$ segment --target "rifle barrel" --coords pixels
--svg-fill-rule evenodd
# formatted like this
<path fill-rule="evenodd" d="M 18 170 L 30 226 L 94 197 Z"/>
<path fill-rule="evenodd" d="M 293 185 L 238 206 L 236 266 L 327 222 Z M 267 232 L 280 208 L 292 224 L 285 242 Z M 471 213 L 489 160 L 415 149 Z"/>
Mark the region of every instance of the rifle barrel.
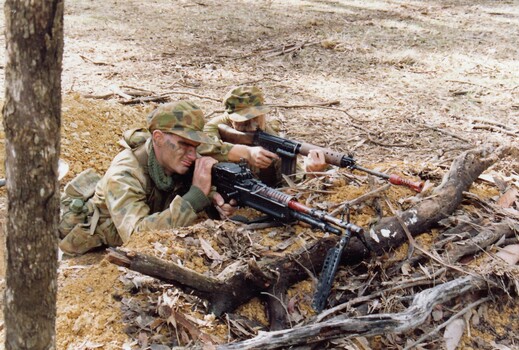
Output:
<path fill-rule="evenodd" d="M 406 186 L 410 188 L 419 193 L 421 192 L 424 186 L 423 182 L 419 181 L 412 181 L 408 179 L 405 179 L 395 174 L 390 174 L 390 175 L 372 170 L 356 165 L 352 168 L 358 170 L 386 179 L 392 184 L 397 185 L 401 185 Z"/>

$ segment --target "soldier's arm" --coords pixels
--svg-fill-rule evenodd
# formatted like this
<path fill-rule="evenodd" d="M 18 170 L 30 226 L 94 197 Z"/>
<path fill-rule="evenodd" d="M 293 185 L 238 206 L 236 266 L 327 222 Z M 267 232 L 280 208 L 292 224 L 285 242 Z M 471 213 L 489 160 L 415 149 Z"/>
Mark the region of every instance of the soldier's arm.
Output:
<path fill-rule="evenodd" d="M 223 123 L 227 123 L 227 118 L 224 116 L 219 116 L 213 118 L 206 123 L 203 130 L 207 135 L 216 140 L 221 141 L 215 145 L 203 144 L 198 147 L 197 150 L 198 153 L 205 156 L 210 156 L 220 161 L 229 161 L 228 155 L 230 150 L 234 145 L 230 143 L 223 142 L 218 131 L 218 125 Z"/>
<path fill-rule="evenodd" d="M 202 191 L 194 186 L 183 196 L 176 196 L 173 200 L 168 208 L 161 212 L 150 214 L 150 208 L 146 202 L 146 193 L 141 183 L 136 177 L 130 176 L 126 173 L 115 174 L 108 179 L 105 200 L 112 220 L 122 240 L 126 243 L 135 232 L 147 230 L 160 230 L 191 225 L 197 219 L 197 212 L 202 210 L 209 201 Z"/>

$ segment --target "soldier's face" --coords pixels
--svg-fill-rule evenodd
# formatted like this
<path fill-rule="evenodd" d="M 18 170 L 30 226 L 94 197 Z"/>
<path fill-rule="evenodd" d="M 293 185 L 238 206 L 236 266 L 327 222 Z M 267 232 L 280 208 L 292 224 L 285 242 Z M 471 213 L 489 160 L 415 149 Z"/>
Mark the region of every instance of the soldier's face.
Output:
<path fill-rule="evenodd" d="M 199 145 L 199 143 L 174 134 L 162 133 L 162 135 L 156 139 L 156 144 L 155 151 L 157 159 L 167 175 L 171 175 L 175 173 L 180 174 L 185 174 L 194 163 L 197 157 L 196 149 Z"/>
<path fill-rule="evenodd" d="M 264 130 L 266 122 L 265 115 L 261 115 L 261 116 L 256 117 L 244 122 L 232 122 L 233 126 L 234 129 L 238 131 L 245 132 L 254 132 L 259 129 L 260 130 Z"/>

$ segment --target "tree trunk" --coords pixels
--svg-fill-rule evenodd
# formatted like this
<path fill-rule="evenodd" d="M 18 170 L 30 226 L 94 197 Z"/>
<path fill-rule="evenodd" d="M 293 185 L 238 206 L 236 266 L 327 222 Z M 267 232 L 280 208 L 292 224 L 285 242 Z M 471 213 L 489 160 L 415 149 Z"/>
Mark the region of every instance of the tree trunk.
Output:
<path fill-rule="evenodd" d="M 61 77 L 63 46 L 63 0 L 6 0 L 5 5 L 7 61 L 5 71 L 5 102 L 3 110 L 6 139 L 6 169 L 8 205 L 6 231 L 7 265 L 5 299 L 5 311 L 6 349 L 55 349 L 55 323 L 56 315 L 57 267 L 59 202 L 58 165 L 60 146 L 61 100 Z"/>

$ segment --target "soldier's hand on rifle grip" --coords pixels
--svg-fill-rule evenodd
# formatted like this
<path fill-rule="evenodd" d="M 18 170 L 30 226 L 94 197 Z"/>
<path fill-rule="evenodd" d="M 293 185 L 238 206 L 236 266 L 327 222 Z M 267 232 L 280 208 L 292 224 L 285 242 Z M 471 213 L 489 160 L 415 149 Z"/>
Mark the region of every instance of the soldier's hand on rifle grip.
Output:
<path fill-rule="evenodd" d="M 308 154 L 304 160 L 305 172 L 321 172 L 325 171 L 328 165 L 325 160 L 325 156 L 323 150 L 313 149 L 308 152 Z"/>
<path fill-rule="evenodd" d="M 254 166 L 260 168 L 268 168 L 274 159 L 279 159 L 278 155 L 263 148 L 264 147 L 256 146 L 254 147 L 249 147 L 248 162 L 251 166 Z"/>
<path fill-rule="evenodd" d="M 192 185 L 197 186 L 206 196 L 209 195 L 211 188 L 211 183 L 212 179 L 211 172 L 213 166 L 218 161 L 211 157 L 201 157 L 197 159 L 196 158 L 193 176 Z"/>
<path fill-rule="evenodd" d="M 232 199 L 231 199 L 229 203 L 225 203 L 224 199 L 223 198 L 219 193 L 215 192 L 213 192 L 211 198 L 213 204 L 216 209 L 220 215 L 221 218 L 224 219 L 233 215 L 233 214 L 238 208 L 236 200 Z"/>

